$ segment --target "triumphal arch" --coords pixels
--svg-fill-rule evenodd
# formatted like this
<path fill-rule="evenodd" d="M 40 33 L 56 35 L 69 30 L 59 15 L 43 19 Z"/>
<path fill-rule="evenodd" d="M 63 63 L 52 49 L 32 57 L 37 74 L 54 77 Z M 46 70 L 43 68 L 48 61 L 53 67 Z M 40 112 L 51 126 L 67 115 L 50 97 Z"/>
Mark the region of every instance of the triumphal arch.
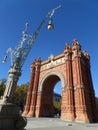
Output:
<path fill-rule="evenodd" d="M 71 46 L 67 43 L 62 53 L 56 56 L 51 55 L 47 60 L 43 61 L 39 58 L 32 63 L 31 66 L 31 74 L 29 87 L 28 89 L 26 102 L 25 109 L 23 113 L 24 116 L 31 117 L 52 117 L 54 112 L 53 105 L 53 91 L 55 84 L 59 81 L 61 81 L 62 94 L 61 115 L 61 119 L 72 121 L 91 122 L 96 122 L 97 120 L 97 110 L 96 106 L 94 89 L 93 87 L 91 74 L 90 67 L 90 57 L 87 53 L 86 51 L 81 52 L 81 46 L 76 39 L 74 40 L 73 40 L 72 46 Z"/>

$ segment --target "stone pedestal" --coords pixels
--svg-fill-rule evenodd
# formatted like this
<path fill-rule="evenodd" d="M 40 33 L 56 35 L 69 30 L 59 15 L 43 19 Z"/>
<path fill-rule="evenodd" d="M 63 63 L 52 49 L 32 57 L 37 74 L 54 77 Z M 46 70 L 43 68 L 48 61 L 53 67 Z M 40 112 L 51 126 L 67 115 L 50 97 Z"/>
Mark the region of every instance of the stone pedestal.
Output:
<path fill-rule="evenodd" d="M 7 103 L 1 100 L 0 103 L 0 130 L 23 130 L 27 123 L 27 121 L 25 117 L 22 117 L 17 106 L 11 103 Z"/>

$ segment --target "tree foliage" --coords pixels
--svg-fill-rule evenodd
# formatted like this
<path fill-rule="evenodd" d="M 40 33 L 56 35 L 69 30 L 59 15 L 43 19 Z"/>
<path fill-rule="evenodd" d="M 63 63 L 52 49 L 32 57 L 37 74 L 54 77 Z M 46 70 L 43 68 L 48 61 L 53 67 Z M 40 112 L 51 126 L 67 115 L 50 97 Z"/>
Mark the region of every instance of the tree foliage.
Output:
<path fill-rule="evenodd" d="M 26 100 L 27 91 L 28 87 L 28 83 L 24 84 L 22 84 L 17 86 L 16 89 L 14 96 L 14 100 L 18 101 L 22 101 L 24 104 Z"/>
<path fill-rule="evenodd" d="M 17 105 L 23 109 L 24 107 L 24 105 L 26 101 L 26 97 L 29 84 L 27 83 L 25 84 L 17 85 L 14 95 L 13 99 L 13 103 L 17 104 Z M 8 81 L 4 78 L 3 77 L 0 81 L 0 99 L 1 99 L 4 93 L 4 91 L 6 87 L 6 81 Z"/>
<path fill-rule="evenodd" d="M 53 101 L 54 109 L 54 114 L 55 114 L 59 113 L 60 115 L 61 107 L 61 100 L 59 101 Z"/>
<path fill-rule="evenodd" d="M 0 84 L 0 99 L 2 97 L 6 86 L 6 79 L 4 78 L 2 78 Z"/>

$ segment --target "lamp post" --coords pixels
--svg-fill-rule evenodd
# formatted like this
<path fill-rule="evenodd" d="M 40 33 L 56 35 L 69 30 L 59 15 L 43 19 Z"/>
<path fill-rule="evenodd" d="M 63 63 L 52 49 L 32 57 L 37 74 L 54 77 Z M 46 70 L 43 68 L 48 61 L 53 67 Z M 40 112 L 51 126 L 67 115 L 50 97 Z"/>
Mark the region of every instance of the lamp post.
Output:
<path fill-rule="evenodd" d="M 33 34 L 34 35 L 29 35 L 27 32 L 28 27 L 28 23 L 26 23 L 25 28 L 25 29 L 22 34 L 22 37 L 17 47 L 16 46 L 14 50 L 13 51 L 10 47 L 6 52 L 6 54 L 10 53 L 11 59 L 11 65 L 10 69 L 8 73 L 8 79 L 6 88 L 4 93 L 3 98 L 4 99 L 0 100 L 0 128 L 6 129 L 7 130 L 24 128 L 26 125 L 26 118 L 22 117 L 19 113 L 19 111 L 17 107 L 13 104 L 12 100 L 16 87 L 18 81 L 20 76 L 21 76 L 21 70 L 24 63 L 32 47 L 32 46 L 36 39 L 42 27 L 48 18 L 49 20 L 48 27 L 47 25 L 48 30 L 52 30 L 54 27 L 52 21 L 52 17 L 54 14 L 54 12 L 60 8 L 61 8 L 61 5 L 59 5 L 59 6 L 53 9 L 49 12 L 48 13 L 45 17 L 41 22 L 37 29 L 36 30 Z M 3 60 L 2 62 L 5 63 L 7 60 L 7 55 L 6 55 Z"/>

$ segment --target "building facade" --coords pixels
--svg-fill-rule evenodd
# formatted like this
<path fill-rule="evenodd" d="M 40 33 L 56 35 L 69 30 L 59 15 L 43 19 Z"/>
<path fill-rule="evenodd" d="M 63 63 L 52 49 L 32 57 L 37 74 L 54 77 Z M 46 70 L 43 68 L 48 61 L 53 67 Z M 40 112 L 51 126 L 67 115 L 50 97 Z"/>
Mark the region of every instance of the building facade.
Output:
<path fill-rule="evenodd" d="M 53 95 L 53 101 L 60 102 L 61 100 L 61 95 L 57 93 L 54 92 Z"/>
<path fill-rule="evenodd" d="M 91 74 L 90 67 L 90 57 L 87 53 L 86 51 L 81 52 L 81 46 L 76 39 L 75 40 L 74 39 L 71 47 L 67 42 L 63 52 L 59 55 L 55 56 L 51 55 L 50 58 L 42 62 L 40 58 L 34 61 L 31 66 L 31 74 L 29 88 L 28 90 L 26 103 L 24 113 L 23 111 L 23 116 L 32 117 L 40 117 L 53 116 L 53 91 L 55 84 L 59 81 L 61 81 L 62 94 L 61 115 L 61 119 L 72 121 L 85 122 L 98 122 L 96 103 L 94 89 L 93 87 Z"/>

